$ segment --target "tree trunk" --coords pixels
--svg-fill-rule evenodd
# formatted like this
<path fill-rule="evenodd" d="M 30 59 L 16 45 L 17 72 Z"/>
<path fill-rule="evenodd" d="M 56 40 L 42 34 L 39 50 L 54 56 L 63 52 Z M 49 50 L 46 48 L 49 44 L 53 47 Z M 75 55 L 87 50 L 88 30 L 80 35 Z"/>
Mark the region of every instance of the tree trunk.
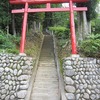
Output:
<path fill-rule="evenodd" d="M 83 38 L 84 40 L 87 34 L 88 36 L 88 27 L 87 22 L 86 13 L 87 12 L 83 11 Z"/>
<path fill-rule="evenodd" d="M 90 26 L 91 27 L 90 23 L 87 22 L 86 13 L 85 11 L 81 12 L 78 12 L 78 41 L 80 41 L 84 40 L 86 36 L 90 33 L 91 33 L 91 32 L 90 28 L 91 30 Z"/>
<path fill-rule="evenodd" d="M 88 21 L 88 33 L 91 34 L 91 21 Z"/>
<path fill-rule="evenodd" d="M 15 23 L 15 17 L 13 13 L 12 15 L 12 25 L 13 35 L 16 36 L 16 32 Z"/>
<path fill-rule="evenodd" d="M 34 27 L 34 31 L 36 31 L 36 21 L 33 22 Z"/>
<path fill-rule="evenodd" d="M 78 37 L 78 41 L 82 41 L 83 39 L 83 34 L 82 29 L 83 31 L 82 26 L 83 20 L 82 16 L 83 18 L 82 13 L 83 12 L 78 12 L 77 15 L 78 25 L 77 34 L 78 32 L 77 37 Z"/>
<path fill-rule="evenodd" d="M 9 25 L 7 25 L 7 38 L 9 34 Z"/>
<path fill-rule="evenodd" d="M 39 32 L 41 29 L 41 23 L 39 21 Z"/>

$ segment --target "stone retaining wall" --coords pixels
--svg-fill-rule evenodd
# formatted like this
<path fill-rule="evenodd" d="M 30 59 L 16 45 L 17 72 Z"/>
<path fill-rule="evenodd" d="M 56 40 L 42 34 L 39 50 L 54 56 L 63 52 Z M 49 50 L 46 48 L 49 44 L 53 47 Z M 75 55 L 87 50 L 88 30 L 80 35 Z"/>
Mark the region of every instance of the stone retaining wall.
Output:
<path fill-rule="evenodd" d="M 25 96 L 26 96 L 27 90 L 29 86 L 29 83 L 32 72 L 33 67 L 33 63 L 34 63 L 33 59 L 28 57 L 24 56 L 9 54 L 0 54 L 0 100 L 24 100 Z"/>
<path fill-rule="evenodd" d="M 65 58 L 64 61 L 63 65 L 64 71 L 64 78 L 65 86 L 66 96 L 67 100 L 100 100 L 100 59 L 87 58 L 75 57 L 67 57 L 69 58 Z"/>

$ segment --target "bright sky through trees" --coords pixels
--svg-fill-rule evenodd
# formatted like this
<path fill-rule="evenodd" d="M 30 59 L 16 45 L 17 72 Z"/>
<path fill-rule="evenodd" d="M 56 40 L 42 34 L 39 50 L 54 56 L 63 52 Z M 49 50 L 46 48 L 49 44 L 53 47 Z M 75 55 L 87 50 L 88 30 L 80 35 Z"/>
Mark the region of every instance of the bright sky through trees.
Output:
<path fill-rule="evenodd" d="M 69 7 L 69 3 L 62 3 L 62 5 L 65 9 L 65 7 Z"/>
<path fill-rule="evenodd" d="M 96 9 L 97 13 L 99 13 L 100 15 L 100 1 Z"/>
<path fill-rule="evenodd" d="M 69 3 L 62 3 L 62 5 L 65 9 L 65 7 L 69 7 Z M 76 7 L 75 4 L 74 7 Z"/>

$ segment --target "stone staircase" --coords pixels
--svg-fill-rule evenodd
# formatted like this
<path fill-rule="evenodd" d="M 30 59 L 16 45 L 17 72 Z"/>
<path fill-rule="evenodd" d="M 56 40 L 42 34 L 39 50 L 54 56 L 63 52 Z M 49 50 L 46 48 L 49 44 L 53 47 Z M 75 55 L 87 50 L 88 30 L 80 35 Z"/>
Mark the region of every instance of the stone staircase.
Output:
<path fill-rule="evenodd" d="M 52 36 L 48 35 L 45 35 L 44 38 L 44 40 L 40 56 L 38 67 L 36 76 L 32 91 L 31 98 L 30 100 L 60 100 L 59 97 L 59 84 L 58 80 L 57 69 L 55 65 L 54 55 L 53 40 Z"/>

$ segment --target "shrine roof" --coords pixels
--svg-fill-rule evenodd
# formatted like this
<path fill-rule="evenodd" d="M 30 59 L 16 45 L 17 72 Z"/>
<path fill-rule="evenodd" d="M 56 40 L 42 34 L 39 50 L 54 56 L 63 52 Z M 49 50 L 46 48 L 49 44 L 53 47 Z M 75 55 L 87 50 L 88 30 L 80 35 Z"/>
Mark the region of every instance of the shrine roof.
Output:
<path fill-rule="evenodd" d="M 9 0 L 11 4 L 25 4 L 25 2 L 28 2 L 30 4 L 39 4 L 52 3 L 66 3 L 70 1 L 70 0 Z M 87 2 L 89 0 L 72 0 L 74 3 L 81 2 Z"/>

